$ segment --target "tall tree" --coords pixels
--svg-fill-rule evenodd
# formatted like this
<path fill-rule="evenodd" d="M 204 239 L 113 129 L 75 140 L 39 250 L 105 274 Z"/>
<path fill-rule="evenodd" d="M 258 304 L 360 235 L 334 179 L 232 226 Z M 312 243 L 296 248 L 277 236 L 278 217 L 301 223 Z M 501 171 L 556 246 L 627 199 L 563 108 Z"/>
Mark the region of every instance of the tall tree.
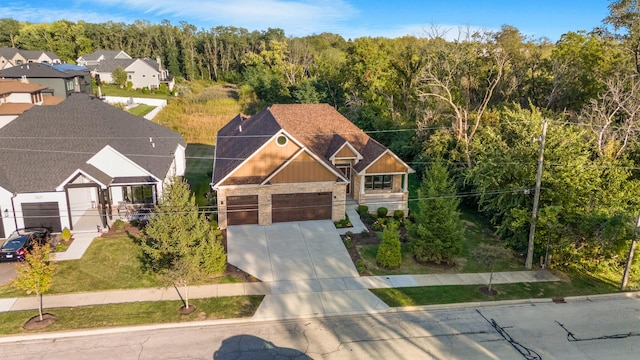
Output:
<path fill-rule="evenodd" d="M 640 2 L 637 0 L 614 0 L 609 5 L 610 14 L 604 20 L 605 23 L 613 26 L 615 31 L 622 30 L 627 32 L 617 36 L 618 38 L 622 39 L 624 43 L 632 55 L 635 66 L 636 73 L 640 74 Z"/>
<path fill-rule="evenodd" d="M 440 38 L 434 39 L 427 64 L 422 79 L 424 86 L 421 95 L 426 100 L 433 100 L 441 107 L 442 111 L 428 112 L 427 116 L 434 116 L 434 119 L 426 119 L 428 123 L 441 122 L 441 116 L 446 116 L 450 121 L 450 129 L 460 148 L 467 166 L 472 167 L 472 151 L 470 147 L 492 99 L 496 88 L 503 76 L 505 67 L 509 61 L 508 54 L 493 37 L 491 33 L 472 33 L 468 29 L 461 39 L 449 43 Z"/>
<path fill-rule="evenodd" d="M 226 264 L 226 256 L 222 255 L 224 251 L 218 235 L 210 226 L 203 214 L 199 214 L 197 205 L 187 182 L 175 177 L 165 188 L 162 198 L 156 206 L 154 214 L 145 228 L 146 240 L 142 242 L 141 247 L 146 257 L 147 265 L 153 270 L 161 274 L 168 281 L 187 288 L 188 284 L 203 274 L 210 274 L 223 271 Z M 188 303 L 188 291 L 184 292 Z M 187 302 L 184 307 L 189 307 Z"/>
<path fill-rule="evenodd" d="M 455 186 L 450 178 L 446 167 L 441 160 L 435 160 L 427 169 L 423 180 L 418 192 L 418 202 L 419 210 L 413 216 L 415 220 L 407 225 L 407 232 L 415 259 L 420 262 L 451 263 L 460 252 L 463 238 L 463 227 L 458 210 L 460 201 L 456 196 Z"/>

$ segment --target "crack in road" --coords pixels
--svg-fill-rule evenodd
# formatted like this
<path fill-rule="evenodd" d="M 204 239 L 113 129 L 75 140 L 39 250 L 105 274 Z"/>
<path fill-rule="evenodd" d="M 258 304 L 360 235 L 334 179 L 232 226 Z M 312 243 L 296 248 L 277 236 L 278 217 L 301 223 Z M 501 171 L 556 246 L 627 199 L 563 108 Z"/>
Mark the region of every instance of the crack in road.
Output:
<path fill-rule="evenodd" d="M 144 349 L 144 345 L 150 340 L 150 336 L 148 336 L 143 340 L 145 341 L 141 341 L 139 344 L 140 349 L 138 355 L 138 360 L 140 360 L 142 356 Z"/>
<path fill-rule="evenodd" d="M 500 335 L 516 350 L 527 360 L 542 360 L 542 357 L 535 351 L 525 346 L 514 339 L 513 339 L 505 329 L 510 328 L 511 327 L 503 327 L 498 324 L 493 318 L 489 319 L 482 314 L 478 309 L 476 309 L 477 313 L 491 325 L 499 335 Z"/>
<path fill-rule="evenodd" d="M 609 335 L 597 336 L 599 337 L 584 338 L 584 339 L 577 336 L 561 323 L 556 320 L 555 322 L 567 333 L 567 340 L 570 342 L 574 342 L 591 341 L 598 340 L 621 339 L 625 339 L 631 337 L 635 337 L 640 336 L 640 333 L 633 332 L 617 334 Z"/>

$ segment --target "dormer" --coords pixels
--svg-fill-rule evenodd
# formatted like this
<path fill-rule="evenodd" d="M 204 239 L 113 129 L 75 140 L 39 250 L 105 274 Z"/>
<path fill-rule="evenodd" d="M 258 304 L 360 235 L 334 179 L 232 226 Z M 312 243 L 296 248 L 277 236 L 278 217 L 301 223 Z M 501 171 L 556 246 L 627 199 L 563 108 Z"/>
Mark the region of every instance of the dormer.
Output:
<path fill-rule="evenodd" d="M 344 163 L 348 162 L 354 165 L 364 158 L 349 142 L 345 141 L 330 157 L 329 160 L 335 165 L 338 163 Z"/>

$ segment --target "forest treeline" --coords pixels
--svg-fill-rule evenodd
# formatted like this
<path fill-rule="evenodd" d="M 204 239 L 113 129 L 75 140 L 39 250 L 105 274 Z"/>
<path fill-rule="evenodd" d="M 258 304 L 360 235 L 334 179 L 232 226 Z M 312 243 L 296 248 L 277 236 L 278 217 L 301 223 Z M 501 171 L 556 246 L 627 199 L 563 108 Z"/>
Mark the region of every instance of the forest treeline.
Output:
<path fill-rule="evenodd" d="M 139 21 L 129 24 L 110 22 L 97 24 L 61 20 L 50 23 L 27 23 L 0 18 L 0 46 L 54 51 L 62 60 L 73 62 L 80 55 L 99 49 L 122 49 L 134 57 L 160 57 L 165 67 L 180 79 L 238 83 L 239 95 L 248 114 L 274 103 L 329 103 L 408 162 L 420 173 L 435 158 L 445 160 L 464 205 L 476 207 L 491 219 L 502 239 L 519 251 L 526 251 L 537 164 L 542 121 L 548 122 L 548 128 L 536 240 L 536 257 L 551 252 L 554 264 L 588 269 L 622 267 L 640 203 L 638 176 L 640 149 L 637 139 L 640 116 L 640 11 L 633 0 L 618 0 L 610 3 L 610 13 L 598 29 L 565 33 L 557 42 L 529 38 L 510 25 L 493 32 L 461 31 L 456 40 L 434 28 L 423 37 L 380 38 L 368 37 L 349 39 L 330 33 L 291 38 L 281 29 L 254 31 L 224 25 L 202 30 L 188 23 L 171 24 L 167 21 L 157 24 Z"/>

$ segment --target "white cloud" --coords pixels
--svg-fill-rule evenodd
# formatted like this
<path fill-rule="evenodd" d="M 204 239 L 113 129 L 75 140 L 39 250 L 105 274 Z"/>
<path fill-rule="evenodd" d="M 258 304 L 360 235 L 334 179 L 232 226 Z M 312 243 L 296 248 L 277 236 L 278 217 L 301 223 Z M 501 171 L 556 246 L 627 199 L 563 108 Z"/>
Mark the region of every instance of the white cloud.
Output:
<path fill-rule="evenodd" d="M 420 38 L 433 37 L 440 36 L 450 41 L 465 38 L 467 33 L 479 32 L 481 33 L 489 31 L 497 31 L 497 29 L 491 29 L 477 26 L 465 25 L 429 24 L 409 24 L 401 26 L 386 28 L 379 28 L 375 29 L 367 28 L 344 28 L 336 32 L 342 34 L 345 39 L 354 39 L 360 37 L 377 37 L 396 38 L 406 36 L 412 36 Z"/>
<path fill-rule="evenodd" d="M 356 15 L 358 11 L 347 2 L 343 0 L 330 1 L 326 0 L 220 0 L 216 1 L 198 0 L 93 0 L 105 8 L 118 9 L 129 9 L 128 13 L 134 18 L 136 13 L 141 13 L 161 19 L 166 18 L 177 21 L 183 20 L 189 23 L 206 28 L 221 25 L 231 25 L 252 30 L 257 29 L 263 30 L 270 27 L 285 29 L 288 35 L 302 35 L 314 32 L 322 32 Z"/>

